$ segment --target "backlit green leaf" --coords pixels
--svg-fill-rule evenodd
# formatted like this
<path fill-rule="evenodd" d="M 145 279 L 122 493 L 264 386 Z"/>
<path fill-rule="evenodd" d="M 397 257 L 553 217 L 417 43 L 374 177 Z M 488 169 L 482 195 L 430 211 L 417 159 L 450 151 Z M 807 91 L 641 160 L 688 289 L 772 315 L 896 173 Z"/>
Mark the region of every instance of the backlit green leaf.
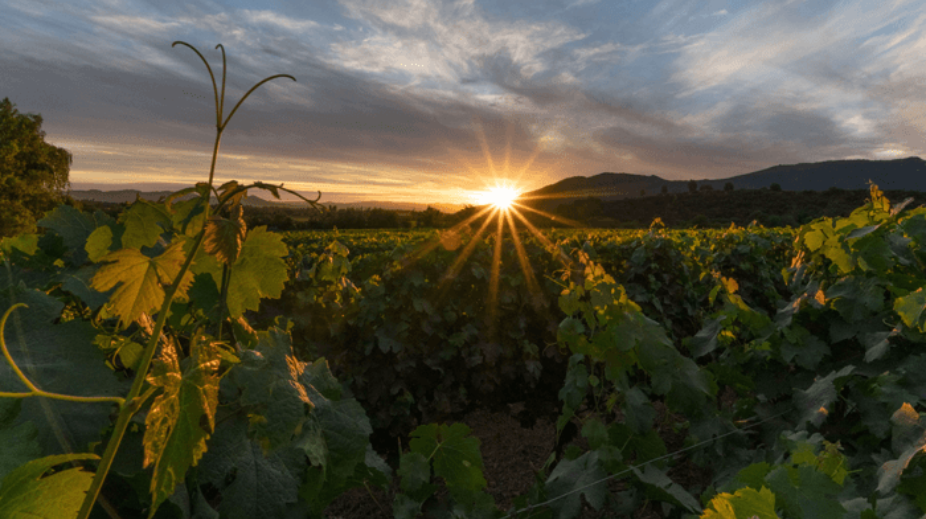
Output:
<path fill-rule="evenodd" d="M 107 225 L 96 228 L 88 237 L 85 246 L 86 251 L 90 260 L 95 263 L 101 260 L 105 255 L 109 253 L 113 242 L 113 234 L 112 229 Z"/>
<path fill-rule="evenodd" d="M 243 216 L 243 210 L 240 205 L 233 208 L 231 218 L 210 217 L 206 223 L 205 232 L 205 239 L 203 245 L 205 252 L 214 256 L 219 262 L 231 264 L 235 263 L 239 256 L 246 233 L 246 226 Z"/>
<path fill-rule="evenodd" d="M 146 418 L 146 429 L 143 443 L 145 452 L 144 466 L 154 465 L 151 488 L 153 502 L 151 516 L 162 502 L 173 493 L 176 486 L 181 483 L 189 467 L 195 466 L 206 450 L 206 442 L 214 427 L 215 410 L 218 403 L 218 389 L 219 379 L 217 372 L 220 362 L 217 346 L 205 340 L 193 340 L 190 365 L 182 372 L 176 352 L 172 345 L 162 346 L 161 356 L 153 362 L 148 382 L 162 391 L 153 402 Z"/>
<path fill-rule="evenodd" d="M 7 474 L 0 485 L 0 517 L 7 519 L 58 519 L 76 516 L 87 491 L 93 478 L 93 473 L 87 472 L 79 468 L 67 468 L 46 476 L 51 468 L 73 461 L 100 459 L 95 454 L 71 454 L 51 456 L 31 461 Z"/>
<path fill-rule="evenodd" d="M 165 295 L 164 286 L 171 284 L 179 273 L 184 260 L 183 244 L 179 242 L 172 245 L 160 255 L 154 258 L 149 258 L 136 249 L 123 249 L 109 254 L 102 259 L 107 262 L 96 274 L 91 281 L 92 288 L 101 292 L 117 287 L 110 299 L 109 304 L 114 314 L 118 316 L 122 326 L 126 327 L 143 313 L 149 313 L 162 305 Z M 194 276 L 188 271 L 178 290 L 179 295 L 184 295 Z"/>
<path fill-rule="evenodd" d="M 712 499 L 708 509 L 701 515 L 701 519 L 780 519 L 775 510 L 775 495 L 767 488 L 763 487 L 759 490 L 748 488 L 737 490 L 734 494 L 724 493 L 718 495 Z"/>
<path fill-rule="evenodd" d="M 160 235 L 171 228 L 172 224 L 171 216 L 163 205 L 150 202 L 139 198 L 131 207 L 120 215 L 119 222 L 126 228 L 122 238 L 122 247 L 127 248 L 139 249 L 152 246 L 157 242 Z"/>
<path fill-rule="evenodd" d="M 258 310 L 260 298 L 280 298 L 287 276 L 287 268 L 283 259 L 289 252 L 279 235 L 268 232 L 262 226 L 249 231 L 237 260 L 231 267 L 227 302 L 229 315 L 235 319 L 247 310 Z"/>
<path fill-rule="evenodd" d="M 926 309 L 926 292 L 921 288 L 905 296 L 896 298 L 894 302 L 894 310 L 901 318 L 904 324 L 908 327 L 926 331 L 924 309 Z"/>

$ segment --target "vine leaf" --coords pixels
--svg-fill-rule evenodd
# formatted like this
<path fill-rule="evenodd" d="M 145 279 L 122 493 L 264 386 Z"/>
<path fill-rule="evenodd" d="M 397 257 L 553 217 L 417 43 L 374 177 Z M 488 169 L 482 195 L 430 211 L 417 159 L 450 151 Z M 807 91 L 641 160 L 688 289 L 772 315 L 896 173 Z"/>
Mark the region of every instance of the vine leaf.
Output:
<path fill-rule="evenodd" d="M 204 249 L 207 254 L 214 255 L 218 261 L 228 264 L 234 264 L 237 260 L 246 236 L 246 224 L 243 218 L 243 208 L 239 204 L 232 209 L 232 214 L 230 219 L 218 217 L 210 217 L 206 224 L 205 233 Z"/>
<path fill-rule="evenodd" d="M 208 341 L 194 339 L 190 365 L 182 372 L 174 346 L 169 344 L 164 347 L 159 358 L 154 361 L 148 382 L 164 391 L 154 400 L 146 419 L 146 430 L 143 442 L 144 448 L 144 466 L 155 465 L 151 486 L 153 501 L 151 517 L 160 504 L 173 493 L 177 484 L 181 483 L 189 466 L 195 466 L 206 450 L 206 442 L 214 428 L 215 409 L 218 403 L 219 377 L 217 373 L 220 364 L 218 347 Z"/>
<path fill-rule="evenodd" d="M 563 518 L 576 517 L 581 507 L 580 494 L 585 496 L 588 503 L 596 510 L 600 510 L 604 503 L 607 492 L 606 484 L 603 480 L 607 475 L 600 462 L 597 451 L 589 451 L 573 460 L 564 459 L 556 465 L 546 482 L 547 497 L 551 499 L 565 495 L 562 499 L 551 503 L 555 518 Z"/>
<path fill-rule="evenodd" d="M 667 476 L 665 472 L 652 465 L 646 465 L 642 471 L 633 467 L 633 471 L 640 481 L 654 489 L 658 489 L 658 493 L 663 493 L 669 502 L 674 501 L 684 507 L 690 512 L 698 512 L 701 508 L 697 500 L 683 487 L 673 481 Z"/>
<path fill-rule="evenodd" d="M 704 512 L 700 519 L 738 519 L 742 518 L 771 519 L 781 519 L 775 512 L 775 496 L 768 488 L 762 487 L 759 491 L 752 488 L 745 488 L 738 490 L 733 494 L 722 493 L 713 498 L 708 508 Z"/>
<path fill-rule="evenodd" d="M 416 452 L 411 452 L 404 455 L 400 458 L 400 466 L 397 473 L 401 478 L 401 487 L 404 492 L 415 493 L 423 487 L 428 488 L 429 491 L 433 491 L 429 484 L 431 477 L 431 471 L 429 461 L 424 455 Z"/>
<path fill-rule="evenodd" d="M 95 263 L 100 261 L 104 256 L 108 254 L 113 243 L 113 234 L 112 229 L 107 225 L 103 225 L 95 229 L 88 237 L 84 248 L 88 255 L 90 261 Z"/>
<path fill-rule="evenodd" d="M 217 189 L 219 192 L 219 201 L 229 203 L 233 206 L 239 207 L 243 198 L 247 197 L 247 191 L 245 190 L 235 192 L 240 186 L 238 182 L 233 180 L 224 184 Z"/>
<path fill-rule="evenodd" d="M 162 304 L 165 296 L 163 285 L 169 285 L 179 273 L 185 257 L 182 241 L 172 245 L 160 255 L 154 258 L 149 258 L 136 249 L 123 249 L 109 254 L 102 259 L 109 263 L 100 268 L 91 281 L 91 287 L 100 292 L 107 291 L 119 285 L 109 300 L 109 304 L 125 328 L 142 314 L 157 308 Z M 177 294 L 183 296 L 194 278 L 189 271 L 182 281 Z"/>
<path fill-rule="evenodd" d="M 784 511 L 789 517 L 811 517 L 823 519 L 840 519 L 845 516 L 846 511 L 836 498 L 842 487 L 826 474 L 810 466 L 803 465 L 796 467 L 779 467 L 773 470 L 766 476 L 765 481 L 779 499 L 778 507 Z"/>
<path fill-rule="evenodd" d="M 289 252 L 280 235 L 266 231 L 266 227 L 261 226 L 248 231 L 237 260 L 230 267 L 227 297 L 226 302 L 229 316 L 234 319 L 244 314 L 248 310 L 258 310 L 260 298 L 279 298 L 288 277 L 286 264 L 283 259 Z M 212 275 L 217 287 L 221 287 L 222 265 L 207 253 L 197 256 L 193 271 L 197 274 L 207 272 Z"/>
<path fill-rule="evenodd" d="M 10 317 L 4 335 L 12 357 L 31 381 L 39 388 L 47 391 L 78 396 L 122 396 L 128 391 L 128 382 L 119 379 L 105 363 L 105 357 L 93 342 L 98 332 L 89 322 L 78 319 L 58 323 L 63 307 L 63 303 L 39 290 L 25 289 L 21 285 L 8 291 L 0 304 L 0 315 L 10 307 L 9 303 L 25 303 L 29 308 L 20 309 Z M 38 430 L 38 441 L 44 455 L 86 450 L 88 444 L 100 441 L 100 430 L 111 423 L 110 417 L 113 407 L 110 403 L 81 403 L 41 398 L 30 398 L 22 401 L 20 414 L 14 419 L 17 424 L 33 422 Z M 0 358 L 0 391 L 27 391 L 7 363 Z"/>
<path fill-rule="evenodd" d="M 926 417 L 921 416 L 909 403 L 905 403 L 891 416 L 892 430 L 892 449 L 899 458 L 883 463 L 878 472 L 878 485 L 877 489 L 882 495 L 886 495 L 893 491 L 901 481 L 901 477 L 914 457 L 921 453 L 926 446 Z"/>
<path fill-rule="evenodd" d="M 99 227 L 103 225 L 115 225 L 116 221 L 104 213 L 98 211 L 92 215 L 81 211 L 71 206 L 62 205 L 47 213 L 42 219 L 37 222 L 38 226 L 49 229 L 62 238 L 63 243 L 68 251 L 67 256 L 73 265 L 82 265 L 87 259 L 85 245 L 89 236 Z"/>
<path fill-rule="evenodd" d="M 818 427 L 823 423 L 829 414 L 833 403 L 837 400 L 838 392 L 842 387 L 846 378 L 851 375 L 856 367 L 849 365 L 844 367 L 838 372 L 834 371 L 822 378 L 817 378 L 807 390 L 796 390 L 794 399 L 800 411 L 799 424 L 803 425 L 808 421 Z"/>
<path fill-rule="evenodd" d="M 173 225 L 171 216 L 162 206 L 139 198 L 133 205 L 120 216 L 119 223 L 124 225 L 125 231 L 122 237 L 122 246 L 126 248 L 140 249 L 144 247 L 150 247 L 157 243 L 159 236 Z"/>
<path fill-rule="evenodd" d="M 449 426 L 445 425 L 429 424 L 420 426 L 411 433 L 410 452 L 419 453 L 432 461 L 435 475 L 443 478 L 448 489 L 453 495 L 456 490 L 471 491 L 484 489 L 487 484 L 482 472 L 483 464 L 480 451 L 478 438 L 470 437 L 471 429 L 461 422 Z"/>
<path fill-rule="evenodd" d="M 265 227 L 259 227 L 249 232 L 238 259 L 231 269 L 227 303 L 230 316 L 234 318 L 240 316 L 247 310 L 258 310 L 260 298 L 280 298 L 287 276 L 287 268 L 283 258 L 287 256 L 289 251 L 281 236 L 267 232 Z"/>
<path fill-rule="evenodd" d="M 76 515 L 93 478 L 93 474 L 78 468 L 69 468 L 44 477 L 41 477 L 54 467 L 72 461 L 100 459 L 95 454 L 69 454 L 51 456 L 31 461 L 7 474 L 0 485 L 0 517 L 9 518 L 25 518 L 52 519 Z"/>
<path fill-rule="evenodd" d="M 926 330 L 926 315 L 924 315 L 924 309 L 926 309 L 926 291 L 920 288 L 916 291 L 911 293 L 906 296 L 896 298 L 894 304 L 894 310 L 901 318 L 906 326 L 912 329 Z"/>
<path fill-rule="evenodd" d="M 298 378 L 305 367 L 293 356 L 288 332 L 273 327 L 269 331 L 258 332 L 259 344 L 252 350 L 245 350 L 241 355 L 241 363 L 235 366 L 226 377 L 229 386 L 234 384 L 240 392 L 240 403 L 246 407 L 251 418 L 249 430 L 267 450 L 275 449 L 292 441 L 293 437 L 306 421 L 310 411 L 315 405 L 303 386 L 299 383 Z"/>
<path fill-rule="evenodd" d="M 200 464 L 199 473 L 200 482 L 209 482 L 222 492 L 222 500 L 219 510 L 221 517 L 231 519 L 250 519 L 260 517 L 285 517 L 288 505 L 298 500 L 299 486 L 305 471 L 305 454 L 297 448 L 285 447 L 266 454 L 259 444 L 249 439 L 247 435 L 248 423 L 243 419 L 233 419 L 217 429 L 210 442 L 209 451 L 205 454 Z"/>
<path fill-rule="evenodd" d="M 0 449 L 0 480 L 17 467 L 41 456 L 41 450 L 37 440 L 38 434 L 37 427 L 31 422 L 15 424 L 15 420 L 20 411 L 22 402 L 18 399 L 2 398 L 0 402 L 0 445 L 7 446 L 15 446 L 15 448 L 6 448 Z"/>
<path fill-rule="evenodd" d="M 6 255 L 11 255 L 13 250 L 17 250 L 26 255 L 30 256 L 36 253 L 38 246 L 39 236 L 35 234 L 23 234 L 13 237 L 7 237 L 0 239 L 0 252 Z"/>
<path fill-rule="evenodd" d="M 375 465 L 376 457 L 369 457 L 369 435 L 373 432 L 364 410 L 354 398 L 343 398 L 341 385 L 331 373 L 325 360 L 319 359 L 309 364 L 298 361 L 293 354 L 289 332 L 284 328 L 275 327 L 258 333 L 258 345 L 241 354 L 241 363 L 233 367 L 225 379 L 223 392 L 238 390 L 241 404 L 248 410 L 251 437 L 266 451 L 275 452 L 290 446 L 300 449 L 312 464 L 300 493 L 315 514 L 320 516 L 327 504 L 346 489 L 376 480 L 376 471 L 383 472 Z"/>

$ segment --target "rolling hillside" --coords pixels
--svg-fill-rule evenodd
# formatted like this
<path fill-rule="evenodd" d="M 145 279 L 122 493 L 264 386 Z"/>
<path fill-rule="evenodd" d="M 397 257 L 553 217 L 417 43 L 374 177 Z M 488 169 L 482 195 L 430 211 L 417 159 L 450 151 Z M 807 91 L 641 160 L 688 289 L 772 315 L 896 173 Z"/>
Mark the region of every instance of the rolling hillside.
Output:
<path fill-rule="evenodd" d="M 882 189 L 916 191 L 926 191 L 926 163 L 919 156 L 902 159 L 880 161 L 858 160 L 847 160 L 774 166 L 763 170 L 724 179 L 697 180 L 698 188 L 709 185 L 714 190 L 722 190 L 727 182 L 732 183 L 735 189 L 762 189 L 778 183 L 784 191 L 821 191 L 831 188 L 851 190 L 866 189 L 869 179 L 879 185 Z M 665 185 L 669 193 L 688 192 L 689 180 L 669 180 L 653 175 L 648 176 L 623 173 L 604 172 L 590 177 L 571 177 L 529 193 L 524 194 L 522 198 L 539 207 L 550 209 L 573 200 L 591 197 L 609 201 L 659 194 Z"/>

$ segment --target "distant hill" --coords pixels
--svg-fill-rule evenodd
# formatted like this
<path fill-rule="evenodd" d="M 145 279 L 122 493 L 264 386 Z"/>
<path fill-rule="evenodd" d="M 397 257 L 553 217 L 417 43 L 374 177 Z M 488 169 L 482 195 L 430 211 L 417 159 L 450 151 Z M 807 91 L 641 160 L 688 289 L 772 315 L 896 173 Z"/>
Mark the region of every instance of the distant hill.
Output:
<path fill-rule="evenodd" d="M 926 163 L 918 156 L 902 159 L 878 161 L 862 160 L 846 160 L 776 166 L 751 173 L 723 179 L 697 180 L 698 187 L 709 185 L 715 190 L 722 190 L 726 183 L 732 183 L 735 189 L 762 189 L 778 183 L 784 191 L 821 191 L 831 188 L 853 190 L 866 189 L 869 180 L 888 190 L 926 191 Z M 664 186 L 672 193 L 688 192 L 688 180 L 678 181 L 669 180 L 653 175 L 648 176 L 624 173 L 613 173 L 608 172 L 588 177 L 571 177 L 529 193 L 522 194 L 522 200 L 536 199 L 530 204 L 549 209 L 576 199 L 591 197 L 609 201 L 659 194 Z"/>
<path fill-rule="evenodd" d="M 445 213 L 453 213 L 462 209 L 463 205 L 445 204 L 426 204 L 406 202 L 370 201 L 363 202 L 343 203 L 332 202 L 323 204 L 327 206 L 333 206 L 342 209 L 368 209 L 373 208 L 403 211 L 423 211 L 430 207 Z"/>
<path fill-rule="evenodd" d="M 129 189 L 125 190 L 104 191 L 96 189 L 90 190 L 70 190 L 70 196 L 77 200 L 110 203 L 130 203 L 135 201 L 138 196 L 146 200 L 155 201 L 170 195 L 172 191 L 142 191 Z M 403 202 L 373 201 L 347 203 L 323 202 L 327 206 L 335 206 L 341 209 L 377 208 L 381 209 L 405 211 L 425 211 L 429 204 Z M 304 207 L 304 202 L 298 201 L 280 201 L 268 200 L 254 195 L 250 195 L 243 200 L 244 205 L 255 207 L 280 208 L 297 208 Z M 430 204 L 434 208 L 444 212 L 451 213 L 462 209 L 463 205 L 445 204 Z"/>

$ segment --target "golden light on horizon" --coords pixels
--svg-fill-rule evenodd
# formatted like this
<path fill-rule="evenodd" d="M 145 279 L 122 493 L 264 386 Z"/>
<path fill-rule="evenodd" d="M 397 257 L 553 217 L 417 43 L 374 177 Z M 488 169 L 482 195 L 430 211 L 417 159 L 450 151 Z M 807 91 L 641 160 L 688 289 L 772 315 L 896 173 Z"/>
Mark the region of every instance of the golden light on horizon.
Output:
<path fill-rule="evenodd" d="M 490 205 L 501 210 L 508 210 L 515 202 L 520 195 L 520 191 L 513 187 L 507 186 L 495 186 L 484 191 L 475 193 L 473 199 L 477 205 Z"/>
<path fill-rule="evenodd" d="M 450 288 L 479 244 L 491 247 L 485 311 L 491 337 L 496 334 L 499 315 L 499 293 L 503 276 L 504 240 L 509 239 L 514 249 L 514 255 L 524 277 L 524 286 L 529 293 L 532 305 L 542 306 L 542 289 L 525 246 L 525 238 L 534 236 L 542 247 L 552 252 L 558 247 L 522 214 L 522 209 L 557 222 L 579 227 L 577 223 L 520 203 L 522 194 L 530 190 L 524 183 L 525 177 L 533 179 L 544 176 L 549 168 L 531 168 L 541 150 L 539 144 L 519 167 L 512 167 L 510 142 L 506 144 L 502 164 L 497 164 L 493 158 L 488 141 L 478 121 L 474 125 L 475 136 L 482 149 L 485 161 L 484 166 L 471 163 L 468 157 L 461 154 L 448 142 L 447 147 L 469 174 L 469 178 L 483 189 L 458 189 L 454 198 L 461 202 L 475 205 L 464 219 L 449 229 L 438 231 L 434 237 L 421 245 L 403 260 L 403 268 L 414 263 L 439 247 L 455 252 L 456 256 L 438 282 L 438 302 L 448 296 Z M 556 257 L 564 267 L 572 268 L 572 260 L 560 250 Z"/>

